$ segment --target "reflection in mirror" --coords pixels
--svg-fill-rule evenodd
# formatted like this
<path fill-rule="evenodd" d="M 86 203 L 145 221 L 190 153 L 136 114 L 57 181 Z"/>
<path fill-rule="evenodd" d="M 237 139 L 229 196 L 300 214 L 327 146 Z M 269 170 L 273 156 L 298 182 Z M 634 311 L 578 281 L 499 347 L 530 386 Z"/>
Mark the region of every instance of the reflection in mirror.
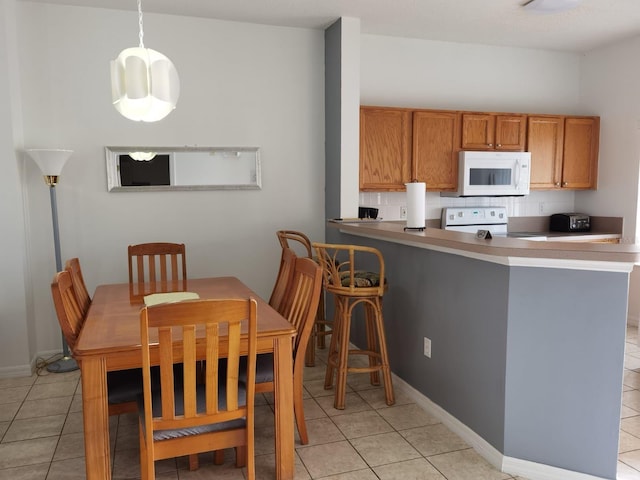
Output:
<path fill-rule="evenodd" d="M 236 189 L 261 189 L 261 178 L 259 148 L 253 147 L 106 147 L 107 178 L 109 191 L 147 191 L 180 190 Z"/>

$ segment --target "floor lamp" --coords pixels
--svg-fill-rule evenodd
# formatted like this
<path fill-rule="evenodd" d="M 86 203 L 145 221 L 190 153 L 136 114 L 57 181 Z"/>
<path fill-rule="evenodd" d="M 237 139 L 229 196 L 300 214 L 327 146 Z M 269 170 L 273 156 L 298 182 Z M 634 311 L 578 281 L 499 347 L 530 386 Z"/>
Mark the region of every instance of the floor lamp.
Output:
<path fill-rule="evenodd" d="M 26 150 L 29 155 L 37 164 L 44 176 L 45 183 L 49 186 L 52 218 L 56 268 L 56 272 L 62 271 L 62 265 L 58 221 L 56 193 L 55 189 L 59 176 L 64 165 L 73 152 L 72 150 L 49 149 L 30 149 Z M 70 355 L 68 345 L 63 334 L 62 339 L 63 354 L 62 358 L 54 362 L 49 363 L 46 367 L 48 371 L 57 373 L 68 372 L 78 369 L 77 362 Z"/>

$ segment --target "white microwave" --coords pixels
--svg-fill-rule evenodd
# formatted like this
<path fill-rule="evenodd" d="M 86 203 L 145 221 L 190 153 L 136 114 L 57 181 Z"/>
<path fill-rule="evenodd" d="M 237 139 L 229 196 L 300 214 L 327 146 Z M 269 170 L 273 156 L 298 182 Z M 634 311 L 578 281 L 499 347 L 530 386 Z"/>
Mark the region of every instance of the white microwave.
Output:
<path fill-rule="evenodd" d="M 441 192 L 441 196 L 467 197 L 478 196 L 521 196 L 529 194 L 530 188 L 530 174 L 531 152 L 523 152 L 461 151 L 459 155 L 458 188 L 456 192 Z"/>

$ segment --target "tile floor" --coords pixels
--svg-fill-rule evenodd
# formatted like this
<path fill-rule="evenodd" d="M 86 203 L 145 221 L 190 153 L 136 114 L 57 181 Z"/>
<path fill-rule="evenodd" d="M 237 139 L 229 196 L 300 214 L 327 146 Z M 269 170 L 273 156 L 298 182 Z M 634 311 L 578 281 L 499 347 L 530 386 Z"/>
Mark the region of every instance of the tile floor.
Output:
<path fill-rule="evenodd" d="M 305 376 L 305 404 L 310 445 L 296 445 L 296 479 L 367 480 L 371 479 L 394 480 L 481 480 L 524 479 L 497 471 L 463 441 L 397 389 L 395 406 L 385 406 L 382 388 L 369 386 L 366 375 L 350 375 L 346 410 L 334 410 L 332 392 L 323 389 L 324 366 L 323 351 L 319 351 L 316 367 L 307 369 Z M 22 378 L 0 379 L 0 480 L 69 480 L 85 478 L 79 376 L 77 372 L 36 375 Z M 629 328 L 628 333 L 618 476 L 618 480 L 640 480 L 640 349 L 637 345 L 638 333 L 637 328 Z M 111 418 L 113 479 L 139 479 L 136 415 L 129 414 Z M 224 480 L 245 479 L 244 470 L 234 468 L 232 452 L 229 451 L 224 466 L 213 466 L 211 455 L 201 455 L 199 471 L 189 472 L 184 458 L 157 463 L 157 478 L 164 480 L 195 480 L 212 477 Z M 272 409 L 269 395 L 261 395 L 256 410 L 256 449 L 257 479 L 275 479 Z"/>

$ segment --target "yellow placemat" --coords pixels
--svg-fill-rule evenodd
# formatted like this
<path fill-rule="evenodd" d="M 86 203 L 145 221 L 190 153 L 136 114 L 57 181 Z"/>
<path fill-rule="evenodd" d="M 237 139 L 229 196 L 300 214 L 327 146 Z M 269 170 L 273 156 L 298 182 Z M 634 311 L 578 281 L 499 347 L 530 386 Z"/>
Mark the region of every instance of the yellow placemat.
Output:
<path fill-rule="evenodd" d="M 165 293 L 157 293 L 144 296 L 144 301 L 145 305 L 149 306 L 156 305 L 162 303 L 177 302 L 185 300 L 199 299 L 200 298 L 198 294 L 193 292 L 169 292 Z"/>

